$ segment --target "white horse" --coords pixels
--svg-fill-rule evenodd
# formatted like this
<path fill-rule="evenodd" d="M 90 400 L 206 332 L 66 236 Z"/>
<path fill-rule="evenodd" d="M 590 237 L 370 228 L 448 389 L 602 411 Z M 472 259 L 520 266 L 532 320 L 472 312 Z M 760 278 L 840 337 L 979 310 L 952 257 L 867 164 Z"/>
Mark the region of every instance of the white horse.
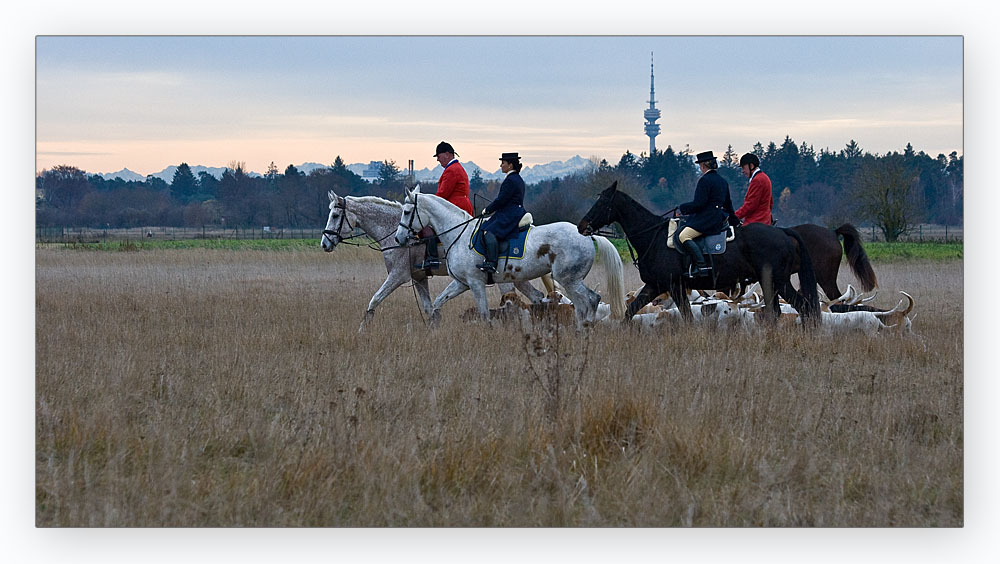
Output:
<path fill-rule="evenodd" d="M 362 320 L 359 331 L 373 318 L 376 307 L 401 285 L 412 280 L 425 314 L 431 316 L 432 306 L 428 285 L 429 275 L 423 270 L 414 270 L 411 265 L 424 260 L 424 246 L 406 247 L 391 245 L 402 209 L 402 204 L 373 196 L 355 197 L 341 197 L 331 191 L 327 194 L 330 200 L 328 221 L 321 240 L 323 251 L 332 252 L 339 243 L 355 238 L 355 228 L 359 229 L 381 247 L 388 275 L 386 279 L 372 297 Z M 526 282 L 518 285 L 518 289 L 534 303 L 541 301 L 546 295 Z M 434 271 L 435 275 L 446 275 L 446 270 Z M 543 279 L 548 291 L 552 281 Z M 507 283 L 505 292 L 511 289 L 511 285 Z"/>
<path fill-rule="evenodd" d="M 579 235 L 575 225 L 566 221 L 532 227 L 524 244 L 523 259 L 507 261 L 501 259 L 497 266 L 504 267 L 495 275 L 497 283 L 508 282 L 520 283 L 550 273 L 573 303 L 579 328 L 587 327 L 593 322 L 601 297 L 582 282 L 598 258 L 605 268 L 607 295 L 605 300 L 610 304 L 612 317 L 623 320 L 625 310 L 622 260 L 615 247 L 604 237 Z M 487 275 L 476 267 L 482 259 L 471 247 L 470 241 L 473 230 L 472 218 L 464 211 L 446 200 L 430 194 L 421 194 L 419 184 L 413 191 L 407 191 L 395 237 L 397 243 L 403 245 L 425 226 L 433 227 L 448 253 L 448 272 L 453 280 L 433 302 L 431 319 L 437 321 L 442 304 L 468 290 L 472 290 L 481 318 L 488 319 L 486 292 Z"/>

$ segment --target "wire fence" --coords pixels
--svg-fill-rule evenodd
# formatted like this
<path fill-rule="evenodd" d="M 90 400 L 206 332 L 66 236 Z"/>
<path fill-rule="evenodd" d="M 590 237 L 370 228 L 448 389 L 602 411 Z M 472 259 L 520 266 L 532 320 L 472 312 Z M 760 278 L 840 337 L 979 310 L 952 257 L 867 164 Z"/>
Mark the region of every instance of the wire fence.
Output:
<path fill-rule="evenodd" d="M 954 226 L 931 224 L 921 224 L 915 226 L 907 233 L 899 236 L 898 240 L 904 242 L 937 242 L 962 243 L 964 232 L 963 226 Z M 883 234 L 876 226 L 858 227 L 864 242 L 880 241 L 885 241 Z"/>
<path fill-rule="evenodd" d="M 249 228 L 238 227 L 232 228 L 224 228 L 216 226 L 202 227 L 155 227 L 121 228 L 42 227 L 36 228 L 36 243 L 87 243 L 117 241 L 136 241 L 148 239 L 165 240 L 217 239 L 319 239 L 322 235 L 322 228 L 281 228 L 268 226 Z M 922 224 L 913 227 L 910 232 L 901 236 L 898 240 L 908 242 L 939 242 L 962 243 L 964 231 L 962 226 L 954 226 L 930 224 Z M 864 242 L 881 241 L 886 240 L 876 226 L 858 227 Z M 620 237 L 624 236 L 615 227 L 608 227 Z"/>
<path fill-rule="evenodd" d="M 87 243 L 117 241 L 136 241 L 149 239 L 162 240 L 223 239 L 245 240 L 250 239 L 319 239 L 322 235 L 322 228 L 281 228 L 268 226 L 249 228 L 224 228 L 216 226 L 203 227 L 151 227 L 129 228 L 108 228 L 104 229 L 73 227 L 36 227 L 36 243 Z"/>

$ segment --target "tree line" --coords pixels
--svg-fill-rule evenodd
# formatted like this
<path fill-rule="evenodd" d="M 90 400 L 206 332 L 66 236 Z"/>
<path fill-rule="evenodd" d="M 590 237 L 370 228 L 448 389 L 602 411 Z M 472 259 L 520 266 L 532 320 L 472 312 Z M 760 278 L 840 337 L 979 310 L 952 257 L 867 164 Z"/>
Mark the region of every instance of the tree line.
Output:
<path fill-rule="evenodd" d="M 399 200 L 409 180 L 391 159 L 383 161 L 378 178 L 370 183 L 354 174 L 338 155 L 331 165 L 305 174 L 290 165 L 282 172 L 272 163 L 263 176 L 249 176 L 243 162 L 232 161 L 219 179 L 203 171 L 196 176 L 185 162 L 179 165 L 170 183 L 150 175 L 143 181 L 108 180 L 66 164 L 36 174 L 36 224 L 40 227 L 73 227 L 212 226 L 253 227 L 267 225 L 301 228 L 320 227 L 328 214 L 328 191 L 343 195 L 372 195 Z M 839 151 L 815 150 L 810 144 L 796 143 L 788 136 L 780 145 L 756 143 L 752 150 L 761 159 L 761 167 L 772 180 L 775 216 L 780 225 L 815 223 L 834 227 L 844 222 L 877 226 L 888 240 L 894 240 L 915 224 L 925 222 L 960 226 L 963 215 L 963 157 L 956 154 L 931 156 L 908 145 L 902 151 L 879 155 L 866 152 L 853 140 Z M 528 185 L 524 204 L 538 223 L 579 220 L 602 190 L 617 180 L 620 188 L 660 214 L 692 198 L 699 172 L 690 149 L 676 151 L 670 146 L 647 155 L 625 152 L 615 164 L 593 158 L 590 169 Z M 747 182 L 739 170 L 739 155 L 731 145 L 719 156 L 719 172 L 728 182 L 735 207 L 741 206 Z M 485 181 L 476 170 L 469 179 L 477 210 L 498 192 L 499 181 Z"/>

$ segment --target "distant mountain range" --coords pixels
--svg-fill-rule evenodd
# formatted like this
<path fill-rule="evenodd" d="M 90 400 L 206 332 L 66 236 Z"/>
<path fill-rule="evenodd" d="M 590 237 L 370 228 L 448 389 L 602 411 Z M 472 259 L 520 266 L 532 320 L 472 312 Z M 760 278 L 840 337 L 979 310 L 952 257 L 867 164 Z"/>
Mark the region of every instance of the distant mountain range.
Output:
<path fill-rule="evenodd" d="M 565 161 L 558 161 L 532 166 L 525 166 L 520 174 L 527 183 L 534 183 L 553 178 L 559 178 L 588 169 L 594 165 L 589 160 L 577 155 Z M 95 173 L 107 180 L 118 178 L 127 181 L 143 181 L 147 177 L 125 168 L 117 172 Z M 505 175 L 498 169 L 494 172 L 490 172 L 470 161 L 461 163 L 471 177 L 477 169 L 485 180 L 501 180 Z M 437 166 L 432 169 L 425 168 L 413 171 L 417 182 L 436 182 L 444 169 Z M 226 167 L 207 167 L 198 165 L 189 167 L 196 178 L 202 171 L 220 179 Z M 149 175 L 171 183 L 178 166 L 172 165 L 159 172 Z M 326 168 L 330 165 L 309 162 L 294 166 L 301 172 L 307 174 L 318 168 Z M 361 163 L 346 165 L 349 170 L 368 180 L 373 180 L 363 175 L 370 165 Z M 261 173 L 254 171 L 247 171 L 248 176 L 260 177 Z"/>

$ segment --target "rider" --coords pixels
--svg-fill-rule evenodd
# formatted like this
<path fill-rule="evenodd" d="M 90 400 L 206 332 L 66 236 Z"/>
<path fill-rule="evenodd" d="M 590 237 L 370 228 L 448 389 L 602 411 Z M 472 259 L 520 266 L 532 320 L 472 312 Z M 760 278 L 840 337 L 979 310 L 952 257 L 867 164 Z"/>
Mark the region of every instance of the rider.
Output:
<path fill-rule="evenodd" d="M 696 155 L 696 161 L 702 174 L 697 184 L 693 201 L 678 205 L 680 213 L 686 216 L 679 231 L 675 236 L 675 243 L 679 250 L 688 254 L 692 261 L 691 277 L 710 276 L 711 271 L 700 248 L 693 239 L 702 235 L 718 233 L 726 229 L 727 223 L 735 225 L 738 221 L 734 214 L 728 184 L 717 171 L 718 165 L 716 158 L 710 150 Z"/>
<path fill-rule="evenodd" d="M 745 153 L 740 160 L 740 164 L 743 175 L 750 179 L 743 206 L 735 211 L 736 216 L 745 224 L 754 223 L 762 223 L 768 225 L 773 225 L 773 218 L 771 213 L 773 205 L 772 186 L 770 179 L 760 168 L 760 160 L 754 153 Z"/>
<path fill-rule="evenodd" d="M 467 212 L 470 216 L 474 214 L 474 209 L 469 198 L 469 177 L 457 158 L 457 154 L 451 144 L 442 140 L 436 147 L 435 157 L 444 169 L 438 181 L 438 187 L 435 195 L 445 199 Z M 421 232 L 421 238 L 427 241 L 426 248 L 426 259 L 422 264 L 414 265 L 418 269 L 433 269 L 442 265 L 438 256 L 438 237 L 428 228 Z"/>
<path fill-rule="evenodd" d="M 517 233 L 519 223 L 525 212 L 523 205 L 525 190 L 525 183 L 518 172 L 523 168 L 517 152 L 503 153 L 500 158 L 501 163 L 500 167 L 502 172 L 506 174 L 506 178 L 502 183 L 496 199 L 483 210 L 484 215 L 492 213 L 493 215 L 483 223 L 481 230 L 486 249 L 486 256 L 484 262 L 478 265 L 479 269 L 489 273 L 495 273 L 497 268 L 499 241 L 507 239 Z"/>

